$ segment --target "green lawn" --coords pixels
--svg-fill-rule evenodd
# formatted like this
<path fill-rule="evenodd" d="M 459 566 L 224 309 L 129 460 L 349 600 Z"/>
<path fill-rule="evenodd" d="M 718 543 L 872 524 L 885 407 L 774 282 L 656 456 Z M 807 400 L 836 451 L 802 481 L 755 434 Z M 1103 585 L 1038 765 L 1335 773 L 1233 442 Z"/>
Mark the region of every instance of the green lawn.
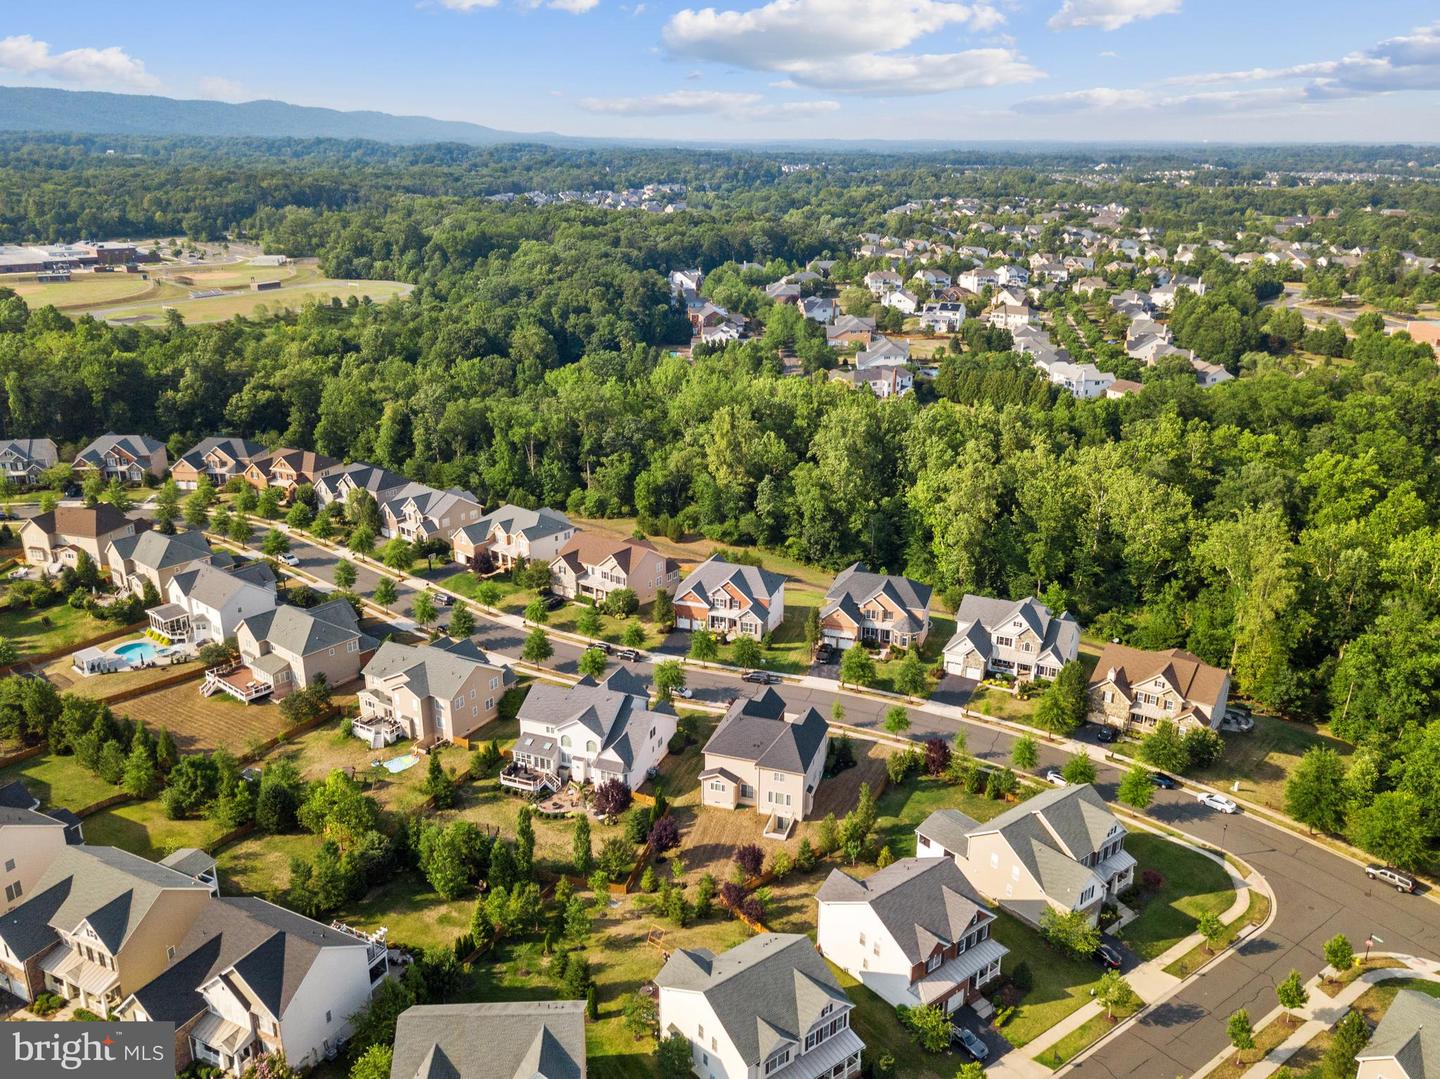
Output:
<path fill-rule="evenodd" d="M 979 822 L 992 819 L 1011 807 L 1014 803 L 989 798 L 983 794 L 968 794 L 962 786 L 950 784 L 940 779 L 921 776 L 887 788 L 877 803 L 878 817 L 876 830 L 880 844 L 888 845 L 894 858 L 914 857 L 915 851 L 914 829 L 934 811 L 941 808 L 957 809 Z M 1019 793 L 1023 797 L 1030 792 L 1023 787 Z"/>
<path fill-rule="evenodd" d="M 1233 943 L 1248 924 L 1260 925 L 1269 916 L 1270 900 L 1258 889 L 1251 889 L 1249 901 L 1246 911 L 1225 925 L 1225 932 L 1212 950 L 1210 945 L 1203 941 L 1182 956 L 1171 962 L 1164 968 L 1165 972 L 1180 978 L 1187 977 L 1206 963 L 1217 952 Z"/>
<path fill-rule="evenodd" d="M 1015 1014 L 1000 1031 L 1016 1048 L 1020 1048 L 1048 1030 L 1090 1000 L 1090 990 L 1102 973 L 1092 962 L 1072 958 L 1049 947 L 1038 933 L 1007 912 L 998 909 L 991 936 L 1011 950 L 1002 962 L 1002 971 L 1010 976 L 1022 962 L 1029 968 L 1033 987 L 1022 999 Z"/>
<path fill-rule="evenodd" d="M 1136 900 L 1141 903 L 1137 919 L 1125 927 L 1118 935 L 1143 959 L 1155 958 L 1195 931 L 1197 919 L 1203 913 L 1223 914 L 1234 901 L 1235 894 L 1228 873 L 1222 866 L 1199 852 L 1151 834 L 1133 833 L 1126 839 L 1126 848 L 1137 860 L 1136 881 L 1147 868 L 1160 872 L 1165 880 L 1158 892 L 1152 894 L 1140 891 Z"/>
<path fill-rule="evenodd" d="M 1034 726 L 1033 716 L 1041 696 L 1037 694 L 1026 700 L 1004 690 L 992 687 L 977 689 L 972 695 L 967 705 L 970 710 L 988 716 Z"/>
<path fill-rule="evenodd" d="M 0 610 L 0 636 L 12 641 L 22 655 L 48 652 L 78 644 L 116 629 L 114 624 L 93 618 L 86 612 L 63 603 L 40 609 L 32 609 L 25 607 L 6 607 Z"/>
<path fill-rule="evenodd" d="M 209 848 L 224 832 L 223 827 L 205 818 L 175 821 L 168 818 L 158 799 L 125 804 L 93 814 L 84 820 L 85 841 L 94 845 L 119 847 L 151 860 L 159 860 L 181 847 Z"/>
<path fill-rule="evenodd" d="M 46 806 L 76 810 L 119 793 L 119 789 L 91 773 L 75 756 L 46 753 L 0 770 L 0 785 L 16 779 L 21 780 L 30 792 Z"/>
<path fill-rule="evenodd" d="M 883 1053 L 895 1058 L 895 1066 L 890 1074 L 907 1079 L 941 1079 L 953 1075 L 958 1065 L 955 1056 L 929 1054 L 923 1050 L 900 1024 L 892 1005 L 868 989 L 846 972 L 831 963 L 831 969 L 854 1004 L 850 1024 L 868 1048 L 867 1057 L 877 1058 Z"/>
<path fill-rule="evenodd" d="M 1352 746 L 1328 734 L 1326 730 L 1297 721 L 1257 715 L 1255 729 L 1249 733 L 1225 733 L 1226 750 L 1221 759 L 1211 768 L 1195 773 L 1195 778 L 1219 786 L 1228 786 L 1238 779 L 1241 795 L 1276 811 L 1284 812 L 1284 785 L 1291 772 L 1308 749 L 1323 746 L 1333 749 L 1345 760 L 1354 751 Z"/>
<path fill-rule="evenodd" d="M 1036 1057 L 1038 1061 L 1055 1071 L 1108 1032 L 1121 1019 L 1133 1013 L 1134 1009 L 1116 1011 L 1113 1019 L 1105 1014 L 1094 1016 L 1064 1036 Z"/>

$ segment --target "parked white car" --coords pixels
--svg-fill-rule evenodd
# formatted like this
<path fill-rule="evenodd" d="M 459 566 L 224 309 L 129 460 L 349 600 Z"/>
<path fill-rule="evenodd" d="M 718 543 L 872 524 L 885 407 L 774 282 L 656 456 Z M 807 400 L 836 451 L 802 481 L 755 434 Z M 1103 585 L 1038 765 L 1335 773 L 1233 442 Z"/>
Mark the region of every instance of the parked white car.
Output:
<path fill-rule="evenodd" d="M 278 557 L 278 561 L 290 567 L 298 566 L 299 560 L 297 556 L 289 552 L 283 552 Z"/>
<path fill-rule="evenodd" d="M 1241 733 L 1248 733 L 1254 730 L 1255 723 L 1252 717 L 1243 713 L 1227 711 L 1222 719 L 1219 727 L 1221 731 Z"/>
<path fill-rule="evenodd" d="M 1240 811 L 1235 801 L 1225 796 L 1208 792 L 1199 792 L 1196 801 L 1208 807 L 1227 814 L 1234 814 Z"/>
<path fill-rule="evenodd" d="M 1046 781 L 1058 787 L 1063 787 L 1068 785 L 1066 780 L 1060 771 L 1052 768 L 1045 773 L 1044 778 Z"/>

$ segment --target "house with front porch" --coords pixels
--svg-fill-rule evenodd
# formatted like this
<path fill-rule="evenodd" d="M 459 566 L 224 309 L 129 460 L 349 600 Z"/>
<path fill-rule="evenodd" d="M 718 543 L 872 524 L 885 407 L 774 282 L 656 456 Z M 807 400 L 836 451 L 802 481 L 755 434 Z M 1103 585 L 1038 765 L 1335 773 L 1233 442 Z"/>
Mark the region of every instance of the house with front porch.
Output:
<path fill-rule="evenodd" d="M 273 610 L 277 604 L 276 578 L 268 563 L 256 562 L 242 567 L 224 568 L 206 563 L 175 575 L 168 583 L 163 603 L 146 611 L 151 629 L 173 643 L 199 644 L 223 641 L 237 635 L 241 623 L 251 616 Z"/>
<path fill-rule="evenodd" d="M 1000 975 L 1001 962 L 1009 950 L 990 936 L 995 915 L 983 899 L 978 896 L 953 860 L 942 858 L 908 858 L 891 864 L 868 878 L 858 879 L 838 869 L 832 871 L 816 894 L 819 907 L 817 945 L 820 953 L 890 1004 L 909 1007 L 935 1006 L 949 1014 L 980 999 L 986 987 Z"/>
<path fill-rule="evenodd" d="M 829 741 L 827 721 L 814 707 L 800 712 L 788 711 L 785 700 L 769 687 L 756 698 L 738 697 L 730 706 L 704 747 L 704 767 L 699 777 L 703 806 L 733 810 L 748 806 L 768 817 L 765 834 L 784 839 L 795 823 L 812 815 L 815 794 L 822 779 Z"/>
<path fill-rule="evenodd" d="M 689 1043 L 694 1074 L 704 1079 L 850 1079 L 859 1075 L 864 1044 L 851 1027 L 852 1005 L 833 972 L 804 935 L 764 933 L 718 955 L 708 949 L 679 949 L 672 953 L 654 980 L 659 989 L 659 1027 L 662 1037 L 678 1035 Z"/>
<path fill-rule="evenodd" d="M 491 664 L 473 640 L 468 638 L 411 646 L 389 641 L 382 644 L 361 672 L 365 683 L 358 696 L 362 720 L 388 721 L 398 726 L 401 735 L 423 747 L 442 742 L 462 742 L 478 729 L 498 718 L 498 704 L 506 688 L 515 683 L 512 669 Z"/>
<path fill-rule="evenodd" d="M 141 484 L 147 475 L 159 479 L 165 475 L 168 464 L 168 455 L 164 444 L 147 435 L 106 433 L 90 443 L 76 457 L 73 466 L 78 475 L 98 474 L 103 481 L 117 479 L 126 484 Z"/>
<path fill-rule="evenodd" d="M 661 588 L 673 593 L 679 582 L 679 563 L 662 555 L 649 541 L 621 539 L 588 532 L 582 532 L 573 536 L 550 562 L 552 593 L 570 599 L 586 597 L 602 604 L 615 590 L 630 589 L 642 604 L 652 602 Z"/>
<path fill-rule="evenodd" d="M 533 685 L 517 713 L 520 727 L 512 765 L 500 775 L 501 785 L 527 791 L 542 789 L 557 790 L 567 782 L 601 784 L 614 778 L 633 790 L 639 788 L 668 753 L 668 741 L 676 733 L 677 717 L 670 705 L 649 705 L 648 686 L 630 671 L 620 666 L 601 681 L 587 676 L 571 687 L 540 683 Z"/>
<path fill-rule="evenodd" d="M 1032 596 L 1016 601 L 965 594 L 956 613 L 956 631 L 941 653 L 946 672 L 977 680 L 999 673 L 1025 682 L 1037 678 L 1054 679 L 1065 664 L 1078 658 L 1080 627 L 1068 611 L 1054 616 L 1048 607 Z"/>
<path fill-rule="evenodd" d="M 194 490 L 203 475 L 216 489 L 222 488 L 233 478 L 244 475 L 249 464 L 258 456 L 264 453 L 264 447 L 252 440 L 225 436 L 212 436 L 199 442 L 175 461 L 171 469 L 171 476 L 181 490 Z"/>
<path fill-rule="evenodd" d="M 508 570 L 518 562 L 540 560 L 550 564 L 576 535 L 576 528 L 563 513 L 546 507 L 531 509 L 505 504 L 465 526 L 454 530 L 450 535 L 455 561 L 478 572 L 488 572 L 493 569 Z"/>
<path fill-rule="evenodd" d="M 255 455 L 243 472 L 245 480 L 256 490 L 277 489 L 285 499 L 291 498 L 298 487 L 304 485 L 314 486 L 323 478 L 339 470 L 343 465 L 339 460 L 307 450 L 282 448 Z"/>
<path fill-rule="evenodd" d="M 869 572 L 864 564 L 857 562 L 840 573 L 827 592 L 819 613 L 821 632 L 824 640 L 842 649 L 857 642 L 904 648 L 924 645 L 931 625 L 928 608 L 932 591 L 930 587 L 905 577 Z"/>
<path fill-rule="evenodd" d="M 243 619 L 234 633 L 240 656 L 237 661 L 207 670 L 201 693 L 205 697 L 221 691 L 247 703 L 265 697 L 278 701 L 298 689 L 307 688 L 322 678 L 332 689 L 355 681 L 377 645 L 373 638 L 361 632 L 355 610 L 346 599 L 335 599 L 308 609 L 283 604 Z"/>
<path fill-rule="evenodd" d="M 405 487 L 410 482 L 404 477 L 379 467 L 362 462 L 353 462 L 336 468 L 317 480 L 314 485 L 317 499 L 322 506 L 337 503 L 344 508 L 355 491 L 362 491 L 373 497 L 378 504 L 383 503 L 391 494 Z"/>
<path fill-rule="evenodd" d="M 1180 649 L 1150 651 L 1113 643 L 1106 644 L 1088 684 L 1089 722 L 1106 724 L 1126 732 L 1147 733 L 1162 719 L 1172 720 L 1183 730 L 1201 728 L 1218 729 L 1226 711 L 1230 686 L 1229 672 L 1202 662 L 1197 656 Z"/>
<path fill-rule="evenodd" d="M 230 556 L 213 552 L 203 532 L 189 531 L 168 534 L 150 530 L 112 540 L 105 550 L 105 565 L 116 588 L 139 596 L 144 594 L 147 582 L 163 598 L 175 576 L 217 562 L 224 565 L 230 564 Z"/>
<path fill-rule="evenodd" d="M 994 901 L 1034 926 L 1047 908 L 1062 913 L 1080 911 L 1095 925 L 1103 904 L 1116 899 L 1133 884 L 1136 861 L 1123 847 L 1127 832 L 1091 784 L 1046 789 L 983 825 L 954 809 L 936 810 L 916 830 L 918 858 L 951 858 L 977 893 Z"/>
<path fill-rule="evenodd" d="M 58 463 L 58 453 L 54 441 L 48 438 L 0 439 L 0 475 L 18 487 L 28 487 L 39 483 L 44 472 Z"/>
<path fill-rule="evenodd" d="M 400 537 L 414 544 L 432 539 L 451 540 L 456 530 L 477 523 L 483 516 L 483 508 L 479 500 L 469 492 L 459 488 L 440 490 L 418 483 L 412 483 L 391 494 L 380 503 L 381 534 L 386 537 Z"/>
<path fill-rule="evenodd" d="M 677 628 L 683 630 L 708 629 L 724 637 L 748 636 L 758 640 L 781 625 L 784 618 L 785 577 L 755 566 L 731 563 L 718 556 L 713 556 L 693 570 L 680 584 L 674 598 Z"/>
<path fill-rule="evenodd" d="M 167 969 L 127 996 L 115 1010 L 123 1021 L 175 1023 L 175 1064 L 177 1071 L 192 1063 L 208 1064 L 238 1077 L 261 1056 L 281 1052 L 295 1067 L 306 1068 L 331 1058 L 352 1030 L 352 1018 L 367 1006 L 373 993 L 391 971 L 384 931 L 366 935 L 337 922 L 327 925 L 254 897 L 216 897 L 207 903 L 185 932 Z"/>
<path fill-rule="evenodd" d="M 82 552 L 99 567 L 104 566 L 106 550 L 112 542 L 134 536 L 140 530 L 148 528 L 148 523 L 137 522 L 106 502 L 93 507 L 61 506 L 26 520 L 20 527 L 19 534 L 26 561 L 48 575 L 59 574 L 65 568 L 75 568 Z"/>
<path fill-rule="evenodd" d="M 28 1002 L 46 990 L 102 1016 L 118 1006 L 128 995 L 166 970 L 189 929 L 211 898 L 210 889 L 186 875 L 117 848 L 73 845 L 62 848 L 38 879 L 30 899 L 0 918 L 0 986 Z"/>
<path fill-rule="evenodd" d="M 396 1027 L 389 1079 L 583 1079 L 587 1076 L 584 1000 L 546 1000 L 422 1005 L 412 1006 L 400 1014 Z"/>

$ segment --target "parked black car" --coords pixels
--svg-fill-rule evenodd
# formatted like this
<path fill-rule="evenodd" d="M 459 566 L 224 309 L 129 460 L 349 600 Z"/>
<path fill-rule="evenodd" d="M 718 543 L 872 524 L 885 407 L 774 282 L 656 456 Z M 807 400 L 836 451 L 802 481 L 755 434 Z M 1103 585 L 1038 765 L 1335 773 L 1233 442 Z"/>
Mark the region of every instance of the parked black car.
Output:
<path fill-rule="evenodd" d="M 629 648 L 617 650 L 614 654 L 617 658 L 623 661 L 637 661 L 641 658 L 640 654 L 637 650 Z"/>
<path fill-rule="evenodd" d="M 1123 965 L 1123 958 L 1118 950 L 1107 944 L 1100 943 L 1093 954 L 1095 959 L 1100 965 L 1110 969 L 1120 969 Z"/>
<path fill-rule="evenodd" d="M 1164 772 L 1151 772 L 1150 778 L 1152 783 L 1157 787 L 1168 790 L 1174 790 L 1179 789 L 1180 785 L 1179 781 Z"/>
<path fill-rule="evenodd" d="M 1115 729 L 1107 724 L 1100 725 L 1096 736 L 1098 741 L 1103 744 L 1109 744 L 1118 740 L 1118 735 Z"/>
<path fill-rule="evenodd" d="M 816 663 L 823 664 L 833 663 L 837 658 L 838 654 L 836 649 L 831 645 L 827 643 L 822 643 L 816 648 L 815 659 Z"/>
<path fill-rule="evenodd" d="M 565 598 L 554 594 L 547 594 L 543 596 L 545 608 L 550 611 L 554 611 L 564 606 L 566 602 Z"/>
<path fill-rule="evenodd" d="M 772 672 L 756 670 L 751 670 L 742 675 L 742 680 L 749 683 L 768 685 L 779 684 L 781 680 L 779 675 Z"/>

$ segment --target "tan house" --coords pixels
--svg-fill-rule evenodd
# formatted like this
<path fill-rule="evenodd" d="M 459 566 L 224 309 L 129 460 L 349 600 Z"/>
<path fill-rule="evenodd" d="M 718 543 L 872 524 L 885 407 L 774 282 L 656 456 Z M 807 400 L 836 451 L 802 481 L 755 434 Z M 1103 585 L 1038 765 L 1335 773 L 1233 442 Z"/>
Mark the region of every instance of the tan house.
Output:
<path fill-rule="evenodd" d="M 662 555 L 649 542 L 618 539 L 584 532 L 573 536 L 551 563 L 551 589 L 555 594 L 568 598 L 589 597 L 602 604 L 616 589 L 631 589 L 641 604 L 652 602 L 660 589 L 674 590 L 679 582 L 679 563 Z"/>
<path fill-rule="evenodd" d="M 246 468 L 253 459 L 264 452 L 262 445 L 246 439 L 223 436 L 214 436 L 202 440 L 175 461 L 171 469 L 171 476 L 182 491 L 196 489 L 201 476 L 206 476 L 215 488 L 222 488 L 233 478 L 244 474 Z"/>
<path fill-rule="evenodd" d="M 456 529 L 480 522 L 484 509 L 476 497 L 461 488 L 437 489 L 421 483 L 411 483 L 395 492 L 380 503 L 381 531 L 386 537 L 397 536 L 413 543 L 435 539 L 451 541 Z"/>
<path fill-rule="evenodd" d="M 806 819 L 811 813 L 825 763 L 829 741 L 827 721 L 812 707 L 801 713 L 786 712 L 785 701 L 772 689 L 768 688 L 758 698 L 738 698 L 727 711 L 704 748 L 704 769 L 699 776 L 703 806 L 736 810 L 747 805 L 767 817 L 766 836 L 787 837 L 795 821 Z"/>
<path fill-rule="evenodd" d="M 73 568 L 81 552 L 88 554 L 98 567 L 104 564 L 106 550 L 112 542 L 133 536 L 148 525 L 136 522 L 112 506 L 102 503 L 92 508 L 60 506 L 25 521 L 20 530 L 20 537 L 26 560 L 46 574 L 57 574 L 67 566 Z"/>
<path fill-rule="evenodd" d="M 563 513 L 547 508 L 533 510 L 506 504 L 450 533 L 455 561 L 479 572 L 488 572 L 492 569 L 507 570 L 518 562 L 540 560 L 550 564 L 577 533 L 575 527 Z"/>
<path fill-rule="evenodd" d="M 355 680 L 375 647 L 374 639 L 361 632 L 354 608 L 344 599 L 335 599 L 310 609 L 284 605 L 244 619 L 235 633 L 240 656 L 237 662 L 208 670 L 200 692 L 206 697 L 220 691 L 247 702 L 267 696 L 277 701 L 298 689 L 308 688 L 322 676 L 329 687 L 339 687 Z"/>
<path fill-rule="evenodd" d="M 73 466 L 78 474 L 98 473 L 103 480 L 119 479 L 122 483 L 137 484 L 142 482 L 147 474 L 157 479 L 165 475 L 168 464 L 168 455 L 164 444 L 149 436 L 137 434 L 123 435 L 107 433 L 86 446 L 75 459 Z"/>
<path fill-rule="evenodd" d="M 1170 719 L 1183 729 L 1206 727 L 1217 730 L 1226 712 L 1230 683 L 1229 672 L 1206 664 L 1193 654 L 1182 650 L 1149 651 L 1112 643 L 1106 645 L 1089 682 L 1089 720 L 1127 730 L 1148 731 L 1161 719 Z"/>
<path fill-rule="evenodd" d="M 1104 903 L 1117 897 L 1132 885 L 1137 861 L 1123 848 L 1126 830 L 1090 784 L 1049 789 L 1034 796 L 983 825 L 955 809 L 936 810 L 916 830 L 918 858 L 952 858 L 972 887 L 1035 926 L 1047 907 L 1062 913 L 1080 911 L 1094 924 Z"/>
<path fill-rule="evenodd" d="M 822 637 L 838 647 L 845 648 L 859 641 L 903 648 L 924 645 L 931 623 L 928 609 L 932 588 L 905 577 L 868 572 L 863 563 L 855 563 L 838 575 L 827 593 L 819 614 Z"/>
<path fill-rule="evenodd" d="M 1355 1058 L 1358 1065 L 1357 1079 L 1435 1079 L 1440 1076 L 1440 999 L 1412 989 L 1402 989 L 1396 995 L 1371 1036 L 1369 1043 Z"/>
<path fill-rule="evenodd" d="M 1075 619 L 1065 611 L 1055 616 L 1049 608 L 1033 597 L 1016 601 L 965 594 L 956 612 L 956 631 L 942 652 L 946 672 L 978 680 L 991 673 L 999 673 L 1023 681 L 1038 678 L 1054 679 L 1065 664 L 1077 659 L 1080 639 L 1080 629 Z"/>
<path fill-rule="evenodd" d="M 105 565 L 116 588 L 143 596 L 146 583 L 153 585 L 158 595 L 164 597 L 172 580 L 178 575 L 210 565 L 218 557 L 221 562 L 229 564 L 229 555 L 216 556 L 202 533 L 197 530 L 168 534 L 147 530 L 134 535 L 121 537 L 110 542 L 105 551 Z"/>
<path fill-rule="evenodd" d="M 126 996 L 164 972 L 193 922 L 211 899 L 211 888 L 189 876 L 116 848 L 75 845 L 62 849 L 39 878 L 30 899 L 0 919 L 0 983 L 27 1002 L 46 990 L 102 1016 L 120 1005 Z"/>
<path fill-rule="evenodd" d="M 310 451 L 291 449 L 279 449 L 259 454 L 250 461 L 244 472 L 245 480 L 258 490 L 276 488 L 288 499 L 297 487 L 306 484 L 313 486 L 321 479 L 337 471 L 342 465 L 341 461 Z"/>
<path fill-rule="evenodd" d="M 753 566 L 734 564 L 713 555 L 689 574 L 678 587 L 675 597 L 676 627 L 683 630 L 708 629 L 725 637 L 746 636 L 759 639 L 783 623 L 785 577 Z"/>
<path fill-rule="evenodd" d="M 69 822 L 40 811 L 40 804 L 18 780 L 0 786 L 0 916 L 28 899 L 35 892 L 35 885 L 43 873 L 69 842 L 78 840 L 78 831 L 72 840 Z M 0 978 L 0 990 L 7 988 Z"/>
<path fill-rule="evenodd" d="M 394 722 L 405 736 L 422 746 L 465 740 L 476 730 L 499 717 L 498 706 L 505 689 L 515 681 L 510 667 L 492 665 L 469 638 L 411 647 L 391 641 L 381 645 L 363 671 L 365 684 L 359 695 L 361 719 Z"/>

